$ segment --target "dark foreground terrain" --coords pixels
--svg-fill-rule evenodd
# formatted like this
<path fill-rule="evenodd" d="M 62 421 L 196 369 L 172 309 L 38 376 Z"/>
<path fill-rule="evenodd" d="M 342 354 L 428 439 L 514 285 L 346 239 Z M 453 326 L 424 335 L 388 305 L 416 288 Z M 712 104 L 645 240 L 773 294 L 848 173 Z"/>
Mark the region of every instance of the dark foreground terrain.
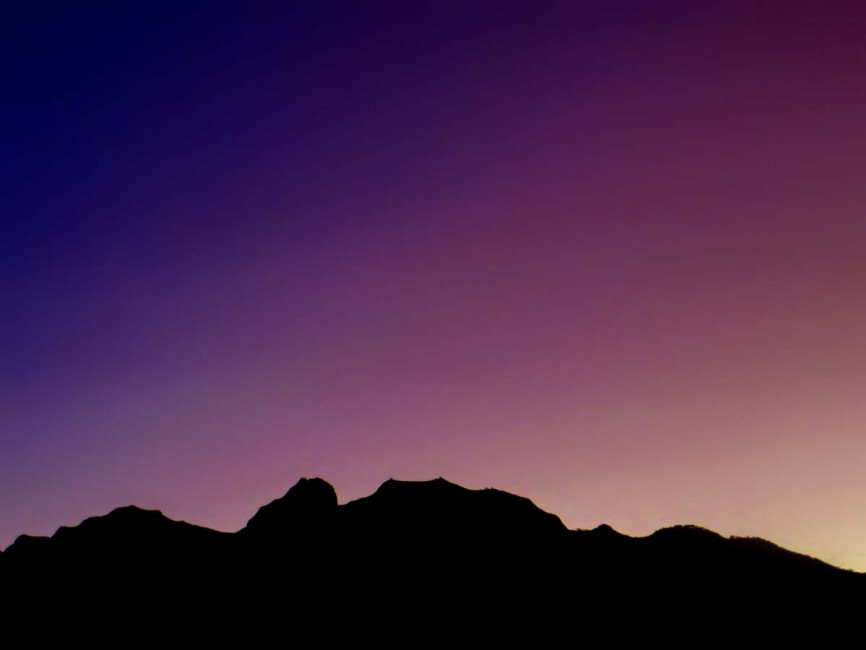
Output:
<path fill-rule="evenodd" d="M 424 482 L 387 481 L 373 495 L 339 506 L 334 488 L 322 479 L 302 479 L 284 496 L 262 507 L 241 531 L 229 534 L 169 519 L 161 513 L 128 506 L 59 530 L 50 538 L 21 535 L 0 557 L 5 626 L 26 626 L 31 639 L 53 635 L 118 641 L 168 634 L 201 640 L 220 638 L 270 643 L 277 634 L 280 646 L 365 640 L 412 646 L 447 642 L 458 646 L 521 641 L 576 643 L 653 638 L 706 639 L 760 634 L 766 639 L 794 638 L 807 631 L 855 628 L 866 605 L 866 575 L 845 571 L 756 538 L 727 538 L 695 526 L 674 526 L 642 538 L 626 537 L 606 525 L 590 530 L 568 530 L 556 516 L 540 510 L 528 499 L 493 489 L 469 490 L 441 479 Z"/>

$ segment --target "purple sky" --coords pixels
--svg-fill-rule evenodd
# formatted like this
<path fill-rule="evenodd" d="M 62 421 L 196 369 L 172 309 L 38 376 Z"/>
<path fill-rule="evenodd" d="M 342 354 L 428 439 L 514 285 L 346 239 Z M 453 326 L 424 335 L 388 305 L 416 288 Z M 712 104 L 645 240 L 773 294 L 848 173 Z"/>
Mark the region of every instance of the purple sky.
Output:
<path fill-rule="evenodd" d="M 866 11 L 859 2 L 526 2 L 221 3 L 147 3 L 134 8 L 4 9 L 0 260 L 0 341 L 0 548 L 22 533 L 43 534 L 130 502 L 174 517 L 231 531 L 302 476 L 322 476 L 334 484 L 343 502 L 370 493 L 385 479 L 447 478 L 470 487 L 492 486 L 526 495 L 574 528 L 606 523 L 637 535 L 674 523 L 697 523 L 726 534 L 758 535 L 843 566 L 866 571 L 866 399 L 866 221 L 863 217 L 866 158 Z"/>

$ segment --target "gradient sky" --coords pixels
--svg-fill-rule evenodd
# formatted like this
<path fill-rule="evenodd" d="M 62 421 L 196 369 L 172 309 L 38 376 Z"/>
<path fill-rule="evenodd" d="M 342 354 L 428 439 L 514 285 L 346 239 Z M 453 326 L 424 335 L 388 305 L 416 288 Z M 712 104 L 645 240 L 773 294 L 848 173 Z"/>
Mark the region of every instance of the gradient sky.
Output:
<path fill-rule="evenodd" d="M 866 10 L 862 2 L 460 2 L 162 3 L 52 3 L 3 8 L 0 186 L 0 548 L 22 533 L 43 534 L 130 502 L 223 530 L 238 530 L 260 505 L 282 494 L 302 476 L 322 476 L 334 484 L 342 502 L 366 495 L 387 479 L 447 478 L 470 487 L 496 487 L 528 496 L 575 528 L 607 523 L 628 534 L 646 534 L 667 524 L 696 523 L 729 535 L 756 535 L 843 566 L 866 571 Z"/>

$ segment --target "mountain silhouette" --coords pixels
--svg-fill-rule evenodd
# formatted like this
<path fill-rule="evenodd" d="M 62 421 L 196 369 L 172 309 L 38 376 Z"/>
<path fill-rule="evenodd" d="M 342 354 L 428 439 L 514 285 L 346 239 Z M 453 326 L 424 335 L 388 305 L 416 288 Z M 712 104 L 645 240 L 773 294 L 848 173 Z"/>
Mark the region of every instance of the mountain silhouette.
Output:
<path fill-rule="evenodd" d="M 471 490 L 439 478 L 431 481 L 387 481 L 372 495 L 339 506 L 334 487 L 320 478 L 303 478 L 282 497 L 262 506 L 238 533 L 224 533 L 167 518 L 160 512 L 128 506 L 59 530 L 52 537 L 21 536 L 0 555 L 0 581 L 7 596 L 6 610 L 76 618 L 95 611 L 110 615 L 111 625 L 141 625 L 130 613 L 150 612 L 159 627 L 170 623 L 190 630 L 194 620 L 220 626 L 241 628 L 248 642 L 259 631 L 287 625 L 299 639 L 344 640 L 374 636 L 395 642 L 419 636 L 445 641 L 458 631 L 477 641 L 555 638 L 573 628 L 582 638 L 599 640 L 614 633 L 634 639 L 667 619 L 681 632 L 701 633 L 713 626 L 749 625 L 779 635 L 792 615 L 814 623 L 837 618 L 849 607 L 862 605 L 866 591 L 866 575 L 844 570 L 757 538 L 726 537 L 697 526 L 672 526 L 645 537 L 629 537 L 604 524 L 590 530 L 568 530 L 557 516 L 543 511 L 528 499 L 495 489 Z"/>

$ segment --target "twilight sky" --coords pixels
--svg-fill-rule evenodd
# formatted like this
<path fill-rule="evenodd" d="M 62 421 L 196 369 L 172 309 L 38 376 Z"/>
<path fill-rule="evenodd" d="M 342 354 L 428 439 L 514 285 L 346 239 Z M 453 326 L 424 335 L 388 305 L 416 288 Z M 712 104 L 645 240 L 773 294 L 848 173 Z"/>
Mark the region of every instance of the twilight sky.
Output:
<path fill-rule="evenodd" d="M 646 534 L 664 525 L 693 522 L 729 535 L 758 535 L 845 567 L 866 571 L 866 14 L 862 2 L 471 2 L 163 3 L 52 3 L 1 10 L 0 201 L 0 548 L 22 533 L 43 534 L 130 502 L 204 525 L 232 531 L 303 476 L 324 476 L 346 501 L 368 494 L 386 479 L 446 478 L 470 487 L 496 487 L 528 496 L 575 528 L 607 523 L 628 534 Z"/>

